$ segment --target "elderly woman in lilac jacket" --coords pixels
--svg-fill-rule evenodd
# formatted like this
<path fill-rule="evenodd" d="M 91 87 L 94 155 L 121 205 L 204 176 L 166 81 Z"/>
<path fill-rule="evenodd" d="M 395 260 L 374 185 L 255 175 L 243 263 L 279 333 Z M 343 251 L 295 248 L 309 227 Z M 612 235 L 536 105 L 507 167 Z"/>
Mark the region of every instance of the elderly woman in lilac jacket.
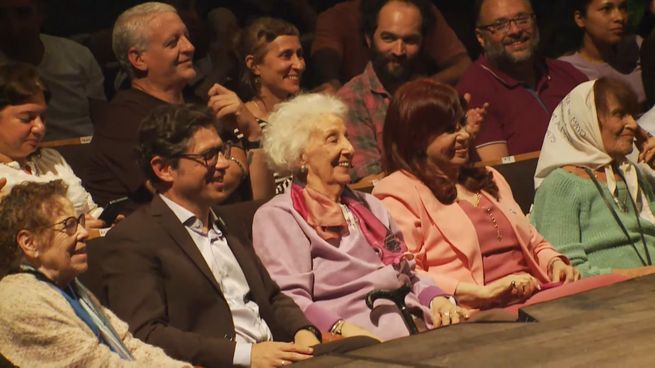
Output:
<path fill-rule="evenodd" d="M 414 271 L 414 263 L 389 215 L 380 202 L 370 195 L 349 190 L 346 186 L 350 180 L 349 172 L 353 149 L 347 138 L 344 120 L 346 108 L 337 98 L 316 94 L 306 94 L 281 104 L 271 116 L 264 137 L 263 145 L 274 170 L 292 172 L 295 181 L 289 189 L 261 207 L 255 215 L 253 227 L 253 244 L 258 255 L 274 279 L 285 293 L 292 297 L 305 313 L 309 320 L 325 332 L 331 332 L 345 336 L 368 335 L 384 341 L 409 334 L 397 307 L 387 300 L 377 302 L 373 311 L 366 306 L 366 294 L 375 289 L 395 289 L 407 284 L 412 288 L 405 302 L 429 328 L 460 322 L 460 316 L 468 316 L 468 312 L 455 305 L 449 297 L 428 278 L 419 277 Z"/>

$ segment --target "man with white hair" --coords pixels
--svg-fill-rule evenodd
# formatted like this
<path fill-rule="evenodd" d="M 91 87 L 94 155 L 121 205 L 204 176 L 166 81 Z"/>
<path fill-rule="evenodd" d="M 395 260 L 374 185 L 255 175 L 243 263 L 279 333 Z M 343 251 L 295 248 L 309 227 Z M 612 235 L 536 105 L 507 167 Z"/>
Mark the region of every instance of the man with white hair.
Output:
<path fill-rule="evenodd" d="M 131 88 L 118 92 L 103 113 L 95 119 L 95 133 L 92 143 L 92 162 L 88 172 L 89 180 L 86 184 L 96 201 L 104 205 L 117 198 L 128 196 L 131 202 L 124 208 L 124 213 L 129 213 L 142 203 L 148 202 L 152 196 L 146 185 L 146 179 L 136 163 L 134 150 L 137 142 L 137 132 L 141 120 L 156 107 L 167 104 L 180 104 L 184 102 L 183 89 L 196 75 L 193 65 L 193 57 L 195 49 L 189 39 L 187 28 L 173 7 L 167 4 L 156 2 L 148 2 L 133 7 L 122 13 L 115 22 L 112 38 L 113 50 L 123 70 L 130 78 Z"/>

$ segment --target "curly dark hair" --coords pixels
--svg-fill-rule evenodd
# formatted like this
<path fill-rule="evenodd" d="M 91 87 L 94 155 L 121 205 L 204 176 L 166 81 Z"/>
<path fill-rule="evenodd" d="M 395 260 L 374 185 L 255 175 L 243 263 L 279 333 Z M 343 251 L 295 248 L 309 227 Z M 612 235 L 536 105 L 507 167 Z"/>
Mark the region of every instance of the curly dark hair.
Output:
<path fill-rule="evenodd" d="M 433 139 L 444 132 L 456 129 L 457 125 L 465 119 L 465 102 L 453 87 L 435 81 L 429 78 L 422 78 L 404 84 L 396 92 L 387 112 L 383 130 L 383 165 L 386 173 L 402 170 L 414 175 L 428 187 L 439 201 L 445 204 L 453 203 L 457 196 L 456 184 L 444 172 L 441 168 L 428 159 L 426 151 Z M 498 188 L 493 179 L 492 173 L 469 162 L 460 171 L 458 182 L 471 191 L 476 192 L 483 189 L 498 199 Z M 470 145 L 469 157 L 472 157 L 474 148 Z"/>
<path fill-rule="evenodd" d="M 158 107 L 145 117 L 140 126 L 138 136 L 137 155 L 139 164 L 147 178 L 151 180 L 154 185 L 162 182 L 152 169 L 150 162 L 153 157 L 159 156 L 168 161 L 173 167 L 177 167 L 179 156 L 187 151 L 190 140 L 198 129 L 202 127 L 212 127 L 218 130 L 215 117 L 211 110 L 205 106 L 190 104 L 182 105 L 167 105 Z"/>
<path fill-rule="evenodd" d="M 60 202 L 60 198 L 66 198 L 68 186 L 61 180 L 56 180 L 47 183 L 27 182 L 15 185 L 8 194 L 0 200 L 0 277 L 17 271 L 22 257 L 22 252 L 16 238 L 20 230 L 30 230 L 42 234 L 47 226 L 51 225 L 53 214 L 63 209 Z"/>
<path fill-rule="evenodd" d="M 427 0 L 366 0 L 361 2 L 360 8 L 360 12 L 362 16 L 362 30 L 364 34 L 370 38 L 372 38 L 378 24 L 378 15 L 381 9 L 390 1 L 398 1 L 407 3 L 415 6 L 419 11 L 422 17 L 421 32 L 423 36 L 427 35 L 428 31 L 432 28 L 436 20 L 435 13 L 432 7 L 433 5 Z"/>
<path fill-rule="evenodd" d="M 35 68 L 31 64 L 17 62 L 0 65 L 0 110 L 11 105 L 18 105 L 23 104 L 39 93 L 44 93 L 47 102 L 49 94 L 45 85 L 40 78 Z"/>

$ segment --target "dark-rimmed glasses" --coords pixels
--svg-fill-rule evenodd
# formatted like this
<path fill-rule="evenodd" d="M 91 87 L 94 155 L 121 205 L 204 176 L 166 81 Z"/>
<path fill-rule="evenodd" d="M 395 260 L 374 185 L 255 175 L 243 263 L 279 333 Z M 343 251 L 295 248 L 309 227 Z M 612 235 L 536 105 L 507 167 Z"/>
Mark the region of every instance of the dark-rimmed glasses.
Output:
<path fill-rule="evenodd" d="M 499 19 L 492 23 L 487 25 L 477 26 L 476 29 L 485 30 L 494 33 L 500 32 L 505 34 L 510 28 L 512 22 L 519 28 L 523 29 L 527 28 L 533 24 L 535 17 L 534 13 L 525 13 L 509 19 Z"/>
<path fill-rule="evenodd" d="M 195 154 L 189 153 L 184 153 L 176 155 L 175 157 L 180 158 L 184 158 L 189 159 L 203 165 L 207 168 L 211 168 L 215 167 L 218 161 L 219 155 L 223 155 L 224 159 L 229 157 L 232 145 L 227 143 L 221 145 L 211 148 L 203 152 Z"/>
<path fill-rule="evenodd" d="M 76 232 L 79 225 L 85 228 L 85 214 L 82 214 L 77 217 L 72 216 L 65 219 L 56 223 L 46 226 L 47 228 L 52 227 L 56 228 L 54 230 L 64 233 L 72 237 Z M 57 228 L 59 225 L 64 225 L 60 228 Z"/>

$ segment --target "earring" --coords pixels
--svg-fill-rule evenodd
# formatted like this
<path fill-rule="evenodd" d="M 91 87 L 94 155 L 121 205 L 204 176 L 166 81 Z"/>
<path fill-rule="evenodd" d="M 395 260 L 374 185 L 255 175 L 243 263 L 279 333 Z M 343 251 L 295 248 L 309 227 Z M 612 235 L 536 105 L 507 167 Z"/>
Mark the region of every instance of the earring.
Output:
<path fill-rule="evenodd" d="M 304 162 L 302 165 L 301 163 L 300 169 L 300 173 L 302 174 L 306 174 L 308 170 L 307 167 L 307 166 Z"/>

